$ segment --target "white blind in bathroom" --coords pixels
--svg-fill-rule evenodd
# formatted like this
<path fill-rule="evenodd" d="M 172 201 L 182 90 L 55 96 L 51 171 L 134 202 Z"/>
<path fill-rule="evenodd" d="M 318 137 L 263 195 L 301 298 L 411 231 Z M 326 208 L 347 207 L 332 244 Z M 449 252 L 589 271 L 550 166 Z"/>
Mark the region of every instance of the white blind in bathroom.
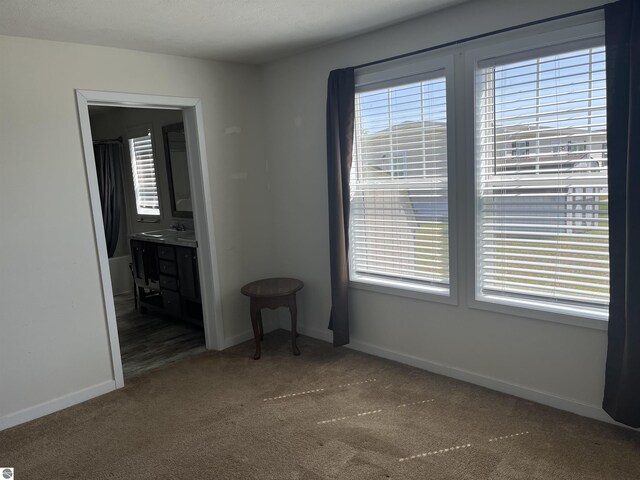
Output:
<path fill-rule="evenodd" d="M 150 129 L 146 135 L 129 139 L 129 145 L 137 213 L 139 215 L 156 216 L 160 215 L 155 164 Z"/>

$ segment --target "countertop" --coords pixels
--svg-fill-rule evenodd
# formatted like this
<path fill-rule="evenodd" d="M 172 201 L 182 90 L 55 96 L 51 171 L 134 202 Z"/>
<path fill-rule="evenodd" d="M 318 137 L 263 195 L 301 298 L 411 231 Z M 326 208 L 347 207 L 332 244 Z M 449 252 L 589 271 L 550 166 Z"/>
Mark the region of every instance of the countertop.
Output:
<path fill-rule="evenodd" d="M 170 229 L 160 230 L 131 234 L 129 235 L 130 239 L 153 242 L 155 243 L 176 245 L 197 248 L 197 242 L 195 238 L 195 234 L 193 230 L 178 231 Z"/>

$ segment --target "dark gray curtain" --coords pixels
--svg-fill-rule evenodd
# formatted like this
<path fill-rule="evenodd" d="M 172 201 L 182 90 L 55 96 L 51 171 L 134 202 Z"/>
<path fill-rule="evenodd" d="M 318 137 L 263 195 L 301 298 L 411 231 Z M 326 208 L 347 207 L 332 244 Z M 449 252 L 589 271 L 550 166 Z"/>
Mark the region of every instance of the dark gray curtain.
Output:
<path fill-rule="evenodd" d="M 640 2 L 635 0 L 623 0 L 605 6 L 605 24 L 607 67 L 607 111 L 610 253 L 610 288 L 611 294 L 609 312 L 608 349 L 603 407 L 613 419 L 633 427 L 640 427 Z"/>
<path fill-rule="evenodd" d="M 113 255 L 117 245 L 119 233 L 120 221 L 120 207 L 119 203 L 121 195 L 121 188 L 120 165 L 121 145 L 118 143 L 96 143 L 94 146 L 94 151 L 103 219 L 108 255 L 110 259 Z"/>
<path fill-rule="evenodd" d="M 349 343 L 348 284 L 349 279 L 348 262 L 348 234 L 350 199 L 349 182 L 351 168 L 354 127 L 354 101 L 355 91 L 354 68 L 333 70 L 329 75 L 327 103 L 327 156 L 329 212 L 331 290 L 331 310 L 329 328 L 333 330 L 333 346 L 341 346 Z"/>

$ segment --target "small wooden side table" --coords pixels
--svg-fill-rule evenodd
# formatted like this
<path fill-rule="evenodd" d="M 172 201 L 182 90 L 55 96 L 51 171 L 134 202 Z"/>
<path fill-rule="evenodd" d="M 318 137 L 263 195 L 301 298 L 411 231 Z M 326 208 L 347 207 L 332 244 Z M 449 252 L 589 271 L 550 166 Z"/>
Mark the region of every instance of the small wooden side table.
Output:
<path fill-rule="evenodd" d="M 296 343 L 297 308 L 296 299 L 296 293 L 304 287 L 304 283 L 298 279 L 288 278 L 268 278 L 249 283 L 241 288 L 241 293 L 250 297 L 250 312 L 256 346 L 256 350 L 254 356 L 255 361 L 261 357 L 261 341 L 264 335 L 261 312 L 262 308 L 275 309 L 279 307 L 288 307 L 291 315 L 291 333 L 292 351 L 294 355 L 301 355 Z"/>

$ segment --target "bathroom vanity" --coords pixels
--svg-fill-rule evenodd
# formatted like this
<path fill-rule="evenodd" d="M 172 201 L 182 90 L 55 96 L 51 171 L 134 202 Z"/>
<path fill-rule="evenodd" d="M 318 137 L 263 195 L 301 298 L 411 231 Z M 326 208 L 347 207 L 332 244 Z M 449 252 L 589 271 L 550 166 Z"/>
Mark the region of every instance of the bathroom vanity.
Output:
<path fill-rule="evenodd" d="M 130 235 L 133 274 L 138 297 L 138 307 L 141 312 L 151 311 L 166 314 L 196 324 L 202 325 L 202 309 L 197 258 L 197 244 L 192 231 L 159 230 Z"/>

